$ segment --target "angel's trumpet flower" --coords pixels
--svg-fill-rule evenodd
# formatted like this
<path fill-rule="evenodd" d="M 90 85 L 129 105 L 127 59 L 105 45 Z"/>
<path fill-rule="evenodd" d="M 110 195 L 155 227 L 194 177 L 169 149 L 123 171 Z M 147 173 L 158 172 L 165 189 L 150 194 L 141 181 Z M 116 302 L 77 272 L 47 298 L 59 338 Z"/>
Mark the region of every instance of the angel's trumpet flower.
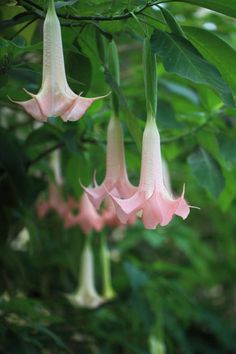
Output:
<path fill-rule="evenodd" d="M 160 138 L 154 117 L 147 121 L 143 136 L 141 174 L 139 186 L 135 194 L 129 198 L 123 199 L 119 198 L 111 192 L 110 195 L 116 208 L 117 214 L 121 222 L 126 223 L 130 217 L 140 211 L 142 211 L 142 220 L 145 227 L 149 229 L 155 229 L 158 224 L 165 226 L 170 222 L 174 214 L 180 216 L 184 219 L 189 215 L 189 207 L 184 199 L 184 189 L 182 195 L 175 200 L 167 189 L 164 183 L 160 144 Z"/>
<path fill-rule="evenodd" d="M 75 306 L 78 306 L 90 308 L 95 308 L 105 301 L 97 292 L 95 287 L 94 274 L 94 264 L 93 253 L 90 244 L 89 239 L 87 239 L 81 258 L 80 271 L 79 288 L 72 294 L 67 295 L 68 300 Z"/>
<path fill-rule="evenodd" d="M 96 210 L 86 194 L 87 193 L 84 193 L 78 205 L 78 209 L 79 213 L 78 215 L 73 215 L 71 212 L 66 215 L 65 222 L 65 227 L 71 227 L 75 225 L 79 225 L 82 230 L 85 234 L 89 234 L 92 230 L 96 230 L 98 232 L 102 230 L 104 223 L 104 221 L 102 217 Z"/>
<path fill-rule="evenodd" d="M 107 193 L 112 191 L 113 195 L 114 195 L 120 198 L 128 198 L 132 196 L 136 191 L 136 187 L 132 186 L 128 179 L 125 160 L 124 149 L 122 126 L 118 119 L 114 117 L 112 117 L 109 122 L 107 136 L 107 146 L 106 169 L 106 175 L 104 180 L 102 184 L 98 186 L 95 180 L 95 188 L 87 188 L 85 189 L 89 198 L 95 207 L 98 209 L 101 203 L 107 195 Z"/>
<path fill-rule="evenodd" d="M 66 216 L 69 212 L 69 209 L 66 202 L 65 203 L 61 196 L 57 186 L 54 184 L 50 184 L 49 189 L 49 196 L 48 200 L 44 201 L 41 201 L 37 206 L 37 210 L 38 216 L 42 218 L 43 217 L 47 214 L 49 210 L 53 210 L 57 212 L 62 219 L 66 217 Z"/>
<path fill-rule="evenodd" d="M 74 93 L 70 88 L 67 82 L 65 70 L 60 24 L 55 10 L 54 1 L 50 0 L 49 5 L 44 24 L 43 57 L 43 66 L 42 83 L 40 91 L 36 95 L 26 91 L 32 98 L 30 100 L 22 102 L 17 101 L 25 110 L 29 114 L 35 119 L 43 122 L 47 121 L 47 118 L 53 116 L 60 116 L 65 121 L 75 121 L 81 118 L 86 111 L 94 101 L 103 97 L 89 98 L 85 98 Z"/>
<path fill-rule="evenodd" d="M 123 227 L 125 226 L 119 219 L 117 215 L 115 207 L 111 199 L 112 198 L 106 198 L 105 203 L 105 207 L 101 215 L 103 219 L 105 225 L 106 225 L 113 228 L 119 227 Z M 135 224 L 137 220 L 137 216 L 136 215 L 132 215 L 127 221 L 127 224 L 131 225 Z"/>

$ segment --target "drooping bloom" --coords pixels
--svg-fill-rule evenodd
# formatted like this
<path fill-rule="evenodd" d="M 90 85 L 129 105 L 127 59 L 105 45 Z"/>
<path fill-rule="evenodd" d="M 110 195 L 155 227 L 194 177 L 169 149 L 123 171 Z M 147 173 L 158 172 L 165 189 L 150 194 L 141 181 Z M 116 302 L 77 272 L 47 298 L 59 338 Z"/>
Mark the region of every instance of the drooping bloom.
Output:
<path fill-rule="evenodd" d="M 115 205 L 117 214 L 122 223 L 126 223 L 129 217 L 136 214 L 141 211 L 142 213 L 142 220 L 145 227 L 149 229 L 155 229 L 158 224 L 165 226 L 170 222 L 174 214 L 180 216 L 184 219 L 189 215 L 189 207 L 184 198 L 184 189 L 180 198 L 174 199 L 165 186 L 163 178 L 163 174 L 159 133 L 156 124 L 155 119 L 149 119 L 146 124 L 143 136 L 141 173 L 139 186 L 135 194 L 129 198 L 123 199 L 119 198 L 111 192 L 110 195 Z"/>
<path fill-rule="evenodd" d="M 78 206 L 79 214 L 75 215 L 71 212 L 66 215 L 65 222 L 65 227 L 70 227 L 78 224 L 85 234 L 88 234 L 90 231 L 95 230 L 98 232 L 102 230 L 104 223 L 102 216 L 97 212 L 93 205 L 86 194 L 84 192 Z"/>
<path fill-rule="evenodd" d="M 101 203 L 107 195 L 107 192 L 111 192 L 116 196 L 122 198 L 128 198 L 132 196 L 136 191 L 136 187 L 132 186 L 128 179 L 126 168 L 124 150 L 123 135 L 121 123 L 114 117 L 112 117 L 109 122 L 107 136 L 107 146 L 106 169 L 106 175 L 104 180 L 102 184 L 98 186 L 95 180 L 95 188 L 87 188 L 85 189 L 89 198 L 95 207 L 98 209 Z"/>
<path fill-rule="evenodd" d="M 115 207 L 111 199 L 112 198 L 106 198 L 105 203 L 105 207 L 102 213 L 101 214 L 102 217 L 105 225 L 112 227 L 124 227 L 125 225 L 120 220 L 117 215 Z M 131 215 L 127 221 L 127 224 L 132 225 L 136 223 L 137 217 L 136 215 Z"/>
<path fill-rule="evenodd" d="M 66 216 L 69 212 L 69 209 L 67 204 L 62 198 L 59 192 L 59 191 L 58 187 L 54 184 L 50 184 L 49 189 L 49 196 L 48 200 L 43 201 L 39 202 L 37 206 L 37 210 L 38 216 L 42 218 L 43 217 L 50 211 L 48 210 L 53 210 L 57 212 L 62 219 L 66 217 Z"/>
<path fill-rule="evenodd" d="M 17 101 L 25 110 L 28 113 L 35 119 L 43 122 L 47 121 L 47 118 L 53 116 L 60 116 L 65 121 L 75 121 L 81 118 L 86 111 L 94 101 L 103 97 L 89 98 L 85 98 L 74 93 L 70 88 L 67 82 L 65 70 L 60 24 L 55 10 L 54 1 L 50 0 L 50 2 L 44 24 L 44 31 L 43 66 L 43 75 L 41 88 L 37 95 L 31 93 L 26 91 L 32 98 L 30 100 L 22 102 Z"/>
<path fill-rule="evenodd" d="M 87 238 L 84 249 L 81 256 L 80 272 L 79 287 L 73 294 L 66 295 L 69 301 L 75 306 L 80 306 L 90 308 L 95 308 L 105 301 L 97 292 L 95 287 L 94 274 L 94 262 L 93 255 L 89 240 Z"/>

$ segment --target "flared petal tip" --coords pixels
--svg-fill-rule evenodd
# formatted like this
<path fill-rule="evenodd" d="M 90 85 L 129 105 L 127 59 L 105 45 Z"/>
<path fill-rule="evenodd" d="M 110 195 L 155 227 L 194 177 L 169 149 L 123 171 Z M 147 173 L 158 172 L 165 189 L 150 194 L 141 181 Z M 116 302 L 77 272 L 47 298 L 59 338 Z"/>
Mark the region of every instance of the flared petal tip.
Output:
<path fill-rule="evenodd" d="M 88 197 L 90 201 L 97 210 L 99 209 L 102 202 L 105 197 L 106 193 L 105 188 L 104 189 L 102 185 L 94 188 L 84 188 L 84 190 Z"/>
<path fill-rule="evenodd" d="M 175 212 L 175 214 L 179 216 L 184 220 L 187 218 L 190 212 L 190 207 L 184 198 L 185 189 L 185 185 L 183 185 L 183 190 L 181 195 L 179 199 L 178 197 L 178 203 L 177 208 Z"/>
<path fill-rule="evenodd" d="M 81 308 L 81 307 L 90 309 L 94 309 L 102 305 L 106 300 L 102 297 L 98 295 L 90 296 L 83 296 L 76 294 L 65 294 L 65 296 L 68 300 L 74 307 L 78 307 Z"/>
<path fill-rule="evenodd" d="M 77 96 L 73 101 L 71 105 L 61 114 L 61 118 L 62 118 L 64 122 L 71 121 L 76 121 L 82 118 L 82 117 L 88 109 L 92 104 L 94 102 L 99 99 L 105 98 L 108 94 L 107 95 L 91 98 L 81 97 L 83 96 Z"/>
<path fill-rule="evenodd" d="M 20 105 L 31 117 L 41 122 L 45 122 L 47 121 L 47 117 L 43 114 L 41 110 L 38 102 L 36 98 L 33 98 L 27 101 L 16 101 L 12 99 L 8 96 L 8 97 L 10 101 Z M 29 94 L 33 97 L 35 95 Z"/>

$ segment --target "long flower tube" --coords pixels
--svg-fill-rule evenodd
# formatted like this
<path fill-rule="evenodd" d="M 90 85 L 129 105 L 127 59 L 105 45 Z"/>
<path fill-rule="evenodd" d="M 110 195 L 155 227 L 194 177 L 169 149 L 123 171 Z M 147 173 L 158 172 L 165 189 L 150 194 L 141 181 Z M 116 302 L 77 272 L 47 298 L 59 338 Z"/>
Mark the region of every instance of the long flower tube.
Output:
<path fill-rule="evenodd" d="M 141 171 L 139 186 L 136 192 L 129 198 L 123 198 L 117 197 L 112 191 L 110 194 L 116 208 L 117 215 L 122 223 L 127 223 L 128 219 L 137 213 L 142 214 L 142 219 L 144 226 L 148 229 L 155 229 L 158 224 L 165 226 L 170 222 L 174 214 L 180 216 L 184 219 L 188 216 L 190 208 L 184 199 L 184 190 L 179 198 L 174 199 L 172 195 L 167 189 L 164 182 L 159 132 L 157 128 L 156 121 L 157 90 L 156 63 L 155 57 L 151 51 L 150 46 L 149 39 L 145 39 L 144 44 L 144 70 L 145 88 L 147 108 L 147 119 L 143 135 Z"/>
<path fill-rule="evenodd" d="M 107 195 L 108 192 L 112 192 L 112 194 L 118 197 L 123 198 L 129 198 L 135 193 L 136 189 L 129 181 L 127 174 L 125 159 L 122 127 L 120 121 L 116 117 L 112 117 L 109 122 L 107 136 L 106 163 L 106 173 L 104 181 L 101 185 L 97 185 L 95 180 L 95 188 L 84 188 L 90 200 L 97 209 L 98 209 L 101 203 Z"/>
<path fill-rule="evenodd" d="M 111 193 L 110 194 L 116 208 L 117 214 L 122 223 L 126 223 L 131 216 L 137 214 L 141 209 L 142 213 L 142 220 L 145 227 L 149 229 L 155 229 L 158 224 L 165 226 L 170 222 L 174 214 L 181 216 L 184 219 L 189 215 L 189 207 L 184 199 L 184 190 L 180 198 L 174 199 L 172 196 L 167 190 L 164 184 L 162 167 L 160 143 L 160 136 L 154 119 L 147 121 L 143 136 L 142 158 L 141 173 L 139 186 L 135 194 L 131 198 L 125 199 L 118 198 Z"/>
<path fill-rule="evenodd" d="M 106 173 L 105 178 L 102 184 L 98 186 L 95 179 L 94 183 L 95 187 L 86 189 L 87 194 L 94 206 L 98 209 L 101 203 L 107 196 L 110 191 L 115 195 L 122 198 L 128 198 L 135 193 L 136 189 L 129 181 L 127 174 L 125 158 L 124 145 L 122 126 L 119 120 L 119 100 L 115 92 L 113 90 L 111 97 L 111 103 L 113 114 L 108 124 L 107 137 L 106 160 Z M 110 41 L 108 48 L 108 66 L 117 85 L 119 86 L 120 82 L 120 75 L 118 50 L 114 41 Z"/>
<path fill-rule="evenodd" d="M 95 287 L 94 272 L 94 262 L 92 249 L 90 243 L 90 239 L 87 235 L 85 245 L 81 256 L 80 273 L 79 284 L 79 288 L 72 294 L 65 295 L 68 299 L 74 306 L 78 306 L 90 308 L 95 308 L 103 303 L 104 299 L 98 294 Z"/>
<path fill-rule="evenodd" d="M 26 91 L 32 98 L 32 99 L 23 102 L 15 101 L 25 109 L 25 111 L 35 119 L 43 122 L 47 121 L 48 117 L 55 116 L 60 116 L 63 121 L 75 121 L 81 118 L 94 101 L 103 97 L 87 98 L 82 97 L 74 93 L 70 88 L 67 82 L 66 76 L 62 43 L 60 23 L 55 10 L 54 0 L 49 0 L 49 6 L 44 23 L 43 56 L 43 66 L 42 83 L 40 91 L 36 95 Z"/>

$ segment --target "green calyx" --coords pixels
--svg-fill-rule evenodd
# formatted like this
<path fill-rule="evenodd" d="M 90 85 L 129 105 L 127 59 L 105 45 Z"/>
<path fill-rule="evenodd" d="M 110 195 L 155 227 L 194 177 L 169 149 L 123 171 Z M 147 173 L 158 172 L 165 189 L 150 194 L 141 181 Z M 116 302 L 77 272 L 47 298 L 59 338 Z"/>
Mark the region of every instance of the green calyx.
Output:
<path fill-rule="evenodd" d="M 53 13 L 55 12 L 55 7 L 54 0 L 49 0 L 48 7 L 48 12 Z"/>

